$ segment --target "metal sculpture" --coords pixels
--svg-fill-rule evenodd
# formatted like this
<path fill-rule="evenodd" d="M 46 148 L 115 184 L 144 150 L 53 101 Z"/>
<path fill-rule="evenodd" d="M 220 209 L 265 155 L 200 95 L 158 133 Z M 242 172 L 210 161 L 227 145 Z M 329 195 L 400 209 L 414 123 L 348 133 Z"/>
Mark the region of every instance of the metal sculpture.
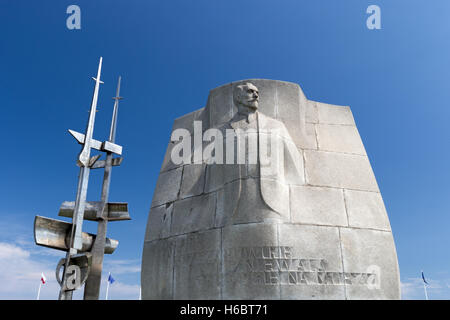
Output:
<path fill-rule="evenodd" d="M 66 257 L 59 261 L 56 272 L 56 277 L 61 287 L 59 295 L 59 300 L 71 300 L 73 291 L 80 288 L 86 282 L 84 299 L 98 299 L 99 295 L 104 254 L 112 254 L 118 245 L 118 241 L 106 237 L 107 221 L 113 221 L 130 220 L 127 203 L 108 203 L 112 166 L 119 166 L 124 158 L 113 158 L 113 154 L 122 155 L 122 147 L 115 143 L 117 120 L 119 96 L 121 78 L 119 77 L 113 112 L 109 139 L 103 142 L 93 139 L 96 109 L 99 90 L 99 85 L 103 83 L 100 79 L 102 63 L 102 58 L 100 58 L 95 85 L 87 127 L 84 134 L 72 130 L 68 132 L 83 146 L 76 163 L 80 168 L 76 198 L 75 202 L 64 201 L 60 208 L 59 215 L 72 218 L 72 223 L 43 217 L 36 215 L 34 230 L 36 244 L 60 250 L 66 251 Z M 101 201 L 86 201 L 90 169 L 104 168 L 104 174 Z M 98 230 L 97 235 L 81 232 L 84 219 L 98 222 Z M 91 156 L 92 148 L 106 153 L 106 160 L 99 160 L 101 154 Z M 62 279 L 60 275 L 62 269 Z"/>

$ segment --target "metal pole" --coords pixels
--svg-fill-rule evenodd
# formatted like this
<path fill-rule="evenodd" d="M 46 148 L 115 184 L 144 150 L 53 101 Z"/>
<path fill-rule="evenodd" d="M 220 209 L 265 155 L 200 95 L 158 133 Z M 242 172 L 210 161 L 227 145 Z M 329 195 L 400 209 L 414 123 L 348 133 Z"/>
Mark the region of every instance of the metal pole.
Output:
<path fill-rule="evenodd" d="M 109 272 L 108 281 L 107 279 L 107 284 L 106 293 L 105 300 L 108 300 L 109 284 L 110 284 L 109 279 L 110 274 Z"/>
<path fill-rule="evenodd" d="M 101 69 L 102 65 L 102 56 L 100 59 L 97 76 L 94 80 L 96 81 L 91 107 L 90 113 L 85 136 L 83 148 L 79 155 L 78 160 L 83 170 L 83 176 L 81 182 L 81 189 L 78 190 L 83 201 L 77 201 L 74 210 L 74 222 L 72 230 L 75 233 L 71 235 L 71 247 L 81 251 L 82 245 L 82 226 L 84 213 L 85 201 L 87 191 L 89 172 L 89 164 L 91 148 L 91 143 L 94 127 L 96 110 L 100 80 Z"/>
<path fill-rule="evenodd" d="M 82 203 L 83 212 L 84 214 L 84 206 L 86 198 L 88 184 L 89 174 L 89 167 L 81 167 L 80 169 L 78 186 L 73 219 L 69 251 L 66 254 L 66 258 L 65 265 L 63 271 L 63 278 L 60 292 L 59 296 L 59 300 L 72 300 L 72 291 L 65 290 L 65 285 L 67 277 L 66 271 L 69 265 L 71 255 L 76 254 L 78 250 L 73 247 L 74 239 L 74 229 L 76 225 L 79 221 L 75 215 L 75 214 Z M 82 221 L 83 216 L 80 220 Z"/>
<path fill-rule="evenodd" d="M 94 127 L 99 88 L 102 63 L 102 56 L 100 58 L 97 75 L 94 79 L 96 83 L 94 89 L 89 118 L 86 130 L 83 147 L 78 157 L 78 161 L 80 165 L 80 170 L 77 193 L 74 210 L 71 237 L 70 235 L 69 249 L 66 256 L 65 266 L 63 272 L 63 279 L 59 296 L 59 300 L 72 300 L 72 291 L 66 289 L 66 284 L 67 276 L 66 271 L 69 265 L 71 255 L 76 254 L 78 250 L 82 250 L 82 226 L 84 214 L 90 169 L 89 164 L 91 148 L 91 143 Z"/>
<path fill-rule="evenodd" d="M 42 283 L 41 279 L 40 282 L 40 283 L 38 291 L 37 298 L 36 300 L 40 300 L 40 294 Z"/>
<path fill-rule="evenodd" d="M 116 92 L 116 96 L 113 99 L 115 100 L 111 125 L 109 140 L 111 142 L 115 142 L 116 129 L 117 123 L 118 107 L 118 103 L 120 99 L 123 99 L 120 96 L 120 92 L 121 76 L 119 76 L 118 80 L 118 84 Z"/>
<path fill-rule="evenodd" d="M 113 155 L 111 152 L 107 152 L 106 160 L 105 164 L 101 198 L 102 214 L 98 223 L 97 236 L 91 251 L 92 255 L 92 263 L 91 270 L 85 285 L 84 296 L 84 300 L 98 300 L 100 291 L 102 269 L 103 265 L 104 251 L 107 228 L 108 201 L 112 169 L 112 163 Z M 115 100 L 110 132 L 109 142 L 115 143 L 116 126 L 117 122 L 118 106 L 120 98 L 120 89 L 121 77 L 118 78 L 118 83 Z M 108 288 L 109 286 L 109 280 L 108 282 Z"/>
<path fill-rule="evenodd" d="M 425 295 L 426 300 L 429 300 L 428 297 L 427 291 L 425 283 L 423 283 Z"/>

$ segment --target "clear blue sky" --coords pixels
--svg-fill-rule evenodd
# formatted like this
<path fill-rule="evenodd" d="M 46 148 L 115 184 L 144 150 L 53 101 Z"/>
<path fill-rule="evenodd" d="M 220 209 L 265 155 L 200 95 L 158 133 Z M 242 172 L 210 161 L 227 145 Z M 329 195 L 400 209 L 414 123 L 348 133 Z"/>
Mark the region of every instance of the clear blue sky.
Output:
<path fill-rule="evenodd" d="M 43 288 L 42 297 L 56 298 L 54 272 L 58 259 L 64 254 L 33 245 L 33 220 L 36 213 L 56 219 L 59 206 L 64 200 L 74 200 L 78 171 L 75 162 L 80 147 L 66 130 L 71 129 L 83 131 L 86 125 L 93 87 L 90 77 L 95 75 L 99 58 L 103 55 L 103 70 L 94 137 L 101 140 L 107 138 L 117 77 L 122 74 L 122 94 L 125 98 L 120 105 L 117 142 L 124 146 L 124 163 L 113 171 L 110 201 L 128 201 L 133 221 L 109 223 L 108 236 L 121 240 L 117 252 L 105 258 L 105 273 L 111 271 L 117 280 L 110 290 L 112 298 L 138 298 L 139 272 L 147 215 L 174 118 L 204 106 L 210 89 L 228 82 L 246 78 L 265 78 L 291 81 L 299 84 L 309 99 L 340 105 L 350 105 L 377 178 L 388 212 L 396 244 L 405 298 L 423 298 L 423 290 L 418 279 L 422 268 L 431 284 L 429 298 L 450 298 L 449 168 L 450 68 L 450 2 L 446 0 L 422 1 L 347 0 L 343 1 L 253 0 L 135 1 L 49 1 L 0 0 L 0 94 L 1 98 L 0 133 L 1 138 L 0 177 L 0 266 L 4 285 L 0 290 L 0 298 L 35 299 L 41 271 L 46 271 L 50 286 Z M 66 7 L 76 3 L 81 9 L 81 30 L 66 29 Z M 381 30 L 368 30 L 366 9 L 371 3 L 381 7 Z M 101 171 L 92 173 L 88 200 L 99 200 Z M 95 223 L 84 223 L 87 231 L 96 232 Z"/>

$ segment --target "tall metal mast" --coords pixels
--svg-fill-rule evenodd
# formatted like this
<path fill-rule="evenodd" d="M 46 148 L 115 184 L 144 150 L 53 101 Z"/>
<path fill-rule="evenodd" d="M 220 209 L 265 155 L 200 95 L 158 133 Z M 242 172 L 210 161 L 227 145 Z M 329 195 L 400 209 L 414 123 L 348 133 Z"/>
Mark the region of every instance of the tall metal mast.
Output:
<path fill-rule="evenodd" d="M 84 298 L 86 300 L 97 300 L 99 297 L 100 288 L 106 235 L 107 231 L 108 213 L 108 200 L 112 169 L 113 153 L 107 150 L 106 162 L 104 168 L 104 173 L 101 198 L 100 210 L 99 211 L 97 236 L 91 251 L 92 255 L 92 264 L 91 271 L 85 285 Z M 116 96 L 112 98 L 115 100 L 114 105 L 110 131 L 109 142 L 114 143 L 115 141 L 119 100 L 123 98 L 120 97 L 120 88 L 121 78 L 119 75 Z"/>
<path fill-rule="evenodd" d="M 89 179 L 90 167 L 89 165 L 92 141 L 91 142 L 94 129 L 95 119 L 99 88 L 100 83 L 104 83 L 100 81 L 102 62 L 102 56 L 100 58 L 97 75 L 94 79 L 95 83 L 90 112 L 85 135 L 83 147 L 78 157 L 78 162 L 80 166 L 80 171 L 73 218 L 72 231 L 70 236 L 69 249 L 66 255 L 65 267 L 63 273 L 63 278 L 59 298 L 61 300 L 72 299 L 72 291 L 66 289 L 67 271 L 70 261 L 71 256 L 77 253 L 77 251 L 82 249 L 82 227 Z"/>

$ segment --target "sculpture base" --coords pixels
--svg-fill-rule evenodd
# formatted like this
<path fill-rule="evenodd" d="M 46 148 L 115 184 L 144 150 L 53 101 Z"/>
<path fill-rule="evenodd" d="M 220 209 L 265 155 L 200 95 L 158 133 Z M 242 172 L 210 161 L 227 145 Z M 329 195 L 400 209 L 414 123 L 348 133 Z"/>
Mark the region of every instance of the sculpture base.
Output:
<path fill-rule="evenodd" d="M 286 224 L 260 223 L 251 223 L 215 229 L 147 242 L 144 249 L 144 268 L 142 272 L 142 299 L 340 299 L 400 299 L 397 264 L 391 232 L 338 227 Z"/>

